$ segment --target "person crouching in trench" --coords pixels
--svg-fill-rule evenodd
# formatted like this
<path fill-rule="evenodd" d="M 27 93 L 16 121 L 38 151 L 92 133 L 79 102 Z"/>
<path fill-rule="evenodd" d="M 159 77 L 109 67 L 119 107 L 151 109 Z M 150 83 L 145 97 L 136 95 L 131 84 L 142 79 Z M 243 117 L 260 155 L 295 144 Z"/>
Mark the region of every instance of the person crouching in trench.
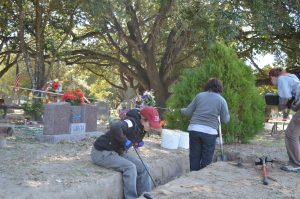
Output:
<path fill-rule="evenodd" d="M 94 164 L 110 169 L 121 172 L 123 177 L 123 181 L 124 199 L 136 199 L 144 192 L 148 192 L 152 190 L 151 179 L 145 167 L 140 159 L 134 155 L 127 153 L 128 149 L 132 146 L 136 148 L 144 145 L 143 139 L 146 132 L 152 129 L 161 129 L 159 114 L 157 110 L 153 107 L 145 107 L 140 110 L 136 109 L 132 109 L 127 112 L 126 117 L 115 123 L 114 123 L 106 133 L 97 138 L 93 145 L 91 157 Z"/>

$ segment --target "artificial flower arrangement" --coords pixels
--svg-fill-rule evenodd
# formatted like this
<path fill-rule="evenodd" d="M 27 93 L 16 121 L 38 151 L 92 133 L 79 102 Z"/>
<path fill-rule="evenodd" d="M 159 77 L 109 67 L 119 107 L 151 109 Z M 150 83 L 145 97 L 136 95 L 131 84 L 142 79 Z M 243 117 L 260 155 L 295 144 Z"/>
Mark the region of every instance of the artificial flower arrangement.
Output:
<path fill-rule="evenodd" d="M 141 96 L 140 101 L 141 102 L 140 105 L 136 105 L 141 108 L 145 106 L 155 106 L 156 104 L 155 97 L 153 93 L 153 90 L 149 91 L 145 91 L 143 94 L 143 96 Z M 118 115 L 120 119 L 121 119 L 125 118 L 127 113 L 129 110 L 129 109 L 125 107 L 127 106 L 123 107 L 122 109 L 118 110 Z"/>
<path fill-rule="evenodd" d="M 46 83 L 46 86 L 45 91 L 48 92 L 45 97 L 46 103 L 56 102 L 59 101 L 59 95 L 58 95 L 54 93 L 58 93 L 58 94 L 62 92 L 62 82 L 57 79 L 53 79 L 55 80 L 51 80 Z"/>
<path fill-rule="evenodd" d="M 85 104 L 84 103 L 84 93 L 80 90 L 82 89 L 77 88 L 75 89 L 74 89 L 70 91 L 64 93 L 62 97 L 62 100 L 68 102 L 73 106 L 77 106 Z"/>
<path fill-rule="evenodd" d="M 123 110 L 119 110 L 118 113 L 119 118 L 121 119 L 125 118 L 127 113 L 129 110 L 130 109 L 121 109 Z"/>
<path fill-rule="evenodd" d="M 57 79 L 53 79 L 55 80 L 51 80 L 47 82 L 46 91 L 50 92 L 61 93 L 62 91 L 62 82 Z"/>
<path fill-rule="evenodd" d="M 141 98 L 141 106 L 155 106 L 156 104 L 155 97 L 153 93 L 153 90 L 149 90 L 151 91 L 146 91 L 144 92 L 142 97 Z"/>
<path fill-rule="evenodd" d="M 153 92 L 155 91 L 151 90 L 150 91 L 146 91 L 144 92 L 142 97 L 141 98 L 141 104 L 140 106 L 142 107 L 147 106 L 151 106 L 155 107 L 156 103 L 154 94 Z M 165 121 L 161 119 L 160 121 L 160 125 L 162 128 L 166 125 Z"/>

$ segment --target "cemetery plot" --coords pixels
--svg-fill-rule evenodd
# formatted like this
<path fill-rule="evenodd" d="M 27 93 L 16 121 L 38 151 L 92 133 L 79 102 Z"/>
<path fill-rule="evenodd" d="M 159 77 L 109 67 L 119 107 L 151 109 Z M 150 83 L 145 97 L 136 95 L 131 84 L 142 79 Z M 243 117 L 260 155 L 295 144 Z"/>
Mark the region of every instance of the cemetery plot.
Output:
<path fill-rule="evenodd" d="M 141 148 L 140 153 L 143 159 L 149 163 L 151 172 L 155 180 L 160 186 L 154 189 L 152 195 L 165 199 L 178 198 L 189 199 L 202 197 L 212 198 L 300 198 L 299 191 L 300 184 L 299 173 L 287 173 L 279 169 L 279 163 L 287 161 L 287 157 L 283 137 L 271 137 L 270 130 L 260 135 L 250 144 L 241 144 L 225 145 L 225 152 L 233 155 L 233 162 L 217 162 L 202 171 L 185 174 L 177 179 L 166 179 L 170 171 L 174 171 L 174 166 L 181 162 L 188 169 L 188 149 L 178 149 L 174 150 L 161 148 L 159 136 L 145 137 L 145 147 Z M 0 182 L 2 186 L 0 190 L 0 198 L 7 199 L 41 198 L 48 199 L 58 196 L 55 198 L 99 198 L 98 190 L 102 187 L 107 194 L 102 193 L 103 199 L 108 199 L 110 194 L 115 193 L 114 198 L 121 198 L 118 194 L 114 179 L 118 178 L 118 173 L 92 164 L 90 158 L 90 150 L 95 138 L 86 138 L 77 142 L 64 142 L 57 144 L 41 143 L 36 140 L 36 135 L 42 134 L 42 130 L 15 127 L 15 134 L 7 139 L 7 147 L 0 150 Z M 277 161 L 268 165 L 269 175 L 269 185 L 262 185 L 261 167 L 254 164 L 254 159 L 263 155 L 268 155 Z M 242 166 L 237 166 L 237 160 L 241 160 Z"/>

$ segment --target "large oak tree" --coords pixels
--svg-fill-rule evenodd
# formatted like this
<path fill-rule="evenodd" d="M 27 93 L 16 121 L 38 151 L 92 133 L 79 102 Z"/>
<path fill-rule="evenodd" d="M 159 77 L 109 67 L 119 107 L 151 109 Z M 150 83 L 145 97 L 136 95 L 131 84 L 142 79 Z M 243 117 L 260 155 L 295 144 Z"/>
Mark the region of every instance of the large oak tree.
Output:
<path fill-rule="evenodd" d="M 154 89 L 158 106 L 163 106 L 169 95 L 169 88 L 177 77 L 176 71 L 180 68 L 180 64 L 190 56 L 193 49 L 190 45 L 192 32 L 188 26 L 181 21 L 176 13 L 179 9 L 175 0 L 155 1 L 150 1 L 144 2 L 136 0 L 101 1 L 89 0 L 85 7 L 87 19 L 84 30 L 79 30 L 73 32 L 73 42 L 76 42 L 78 48 L 72 51 L 71 56 L 66 60 L 70 64 L 74 63 L 81 64 L 92 64 L 99 67 L 117 67 L 121 76 L 123 75 L 130 79 L 135 79 L 139 86 L 146 90 Z M 189 51 L 185 48 L 189 46 Z"/>

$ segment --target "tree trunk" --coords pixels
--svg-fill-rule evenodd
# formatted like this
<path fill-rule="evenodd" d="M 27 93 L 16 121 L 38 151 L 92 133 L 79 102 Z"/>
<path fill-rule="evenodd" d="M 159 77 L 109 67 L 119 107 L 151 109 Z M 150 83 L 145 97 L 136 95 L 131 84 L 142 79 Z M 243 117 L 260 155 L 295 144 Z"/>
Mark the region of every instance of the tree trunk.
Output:
<path fill-rule="evenodd" d="M 147 68 L 147 75 L 150 81 L 149 80 L 150 85 L 150 89 L 152 89 L 154 90 L 154 94 L 156 98 L 156 106 L 162 108 L 166 107 L 165 106 L 165 101 L 167 100 L 168 96 L 168 89 L 167 91 L 166 86 L 162 81 L 162 80 L 159 75 L 158 68 L 156 65 L 155 60 L 155 58 L 153 50 L 147 50 L 146 58 Z"/>
<path fill-rule="evenodd" d="M 36 70 L 37 88 L 38 90 L 42 89 L 44 85 L 45 81 L 45 72 L 44 53 L 44 43 L 43 18 L 42 16 L 43 12 L 43 8 L 39 0 L 36 0 L 35 10 L 36 12 L 36 47 L 37 51 L 36 58 Z"/>
<path fill-rule="evenodd" d="M 19 10 L 19 29 L 18 36 L 20 43 L 20 49 L 23 55 L 25 62 L 27 70 L 27 72 L 32 84 L 32 88 L 35 89 L 36 89 L 36 80 L 33 71 L 33 69 L 28 52 L 27 51 L 26 44 L 24 36 L 24 34 L 25 24 L 24 26 L 25 15 L 23 7 L 23 2 L 22 0 L 18 0 L 17 2 Z"/>

